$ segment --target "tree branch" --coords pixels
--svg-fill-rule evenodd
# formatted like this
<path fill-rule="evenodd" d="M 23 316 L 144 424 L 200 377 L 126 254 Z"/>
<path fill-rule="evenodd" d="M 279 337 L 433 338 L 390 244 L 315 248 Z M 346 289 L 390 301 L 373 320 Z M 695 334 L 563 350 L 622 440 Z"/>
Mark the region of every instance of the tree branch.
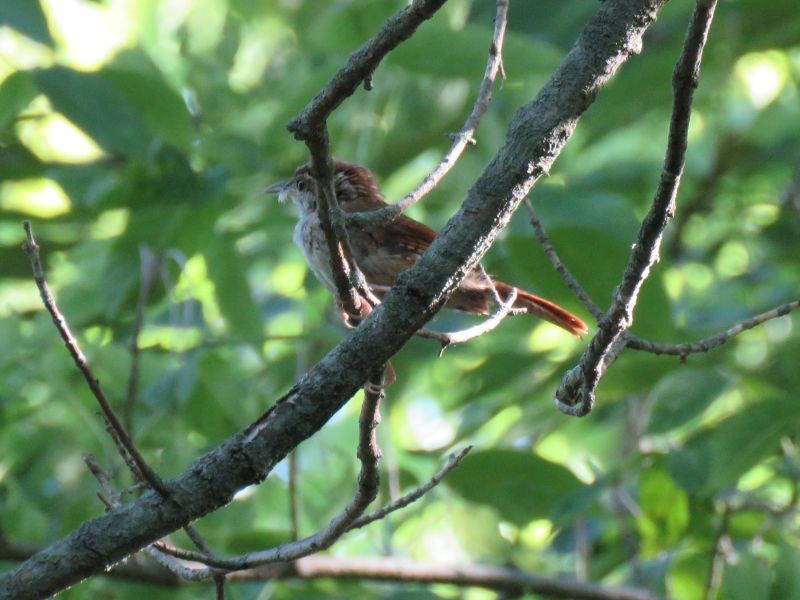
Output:
<path fill-rule="evenodd" d="M 539 241 L 547 257 L 550 261 L 563 280 L 598 322 L 604 316 L 604 312 L 592 299 L 562 261 L 558 255 L 547 233 L 537 215 L 530 199 L 526 198 L 524 203 L 528 212 L 530 222 Z"/>
<path fill-rule="evenodd" d="M 39 254 L 39 247 L 33 235 L 30 221 L 23 221 L 27 239 L 24 247 L 30 258 L 34 279 L 43 303 L 66 346 L 70 355 L 98 403 L 113 439 L 119 448 L 124 460 L 135 467 L 135 475 L 140 475 L 166 499 L 169 493 L 161 478 L 152 470 L 138 451 L 107 399 L 99 381 L 95 376 L 69 327 L 68 323 L 61 313 L 47 283 Z"/>
<path fill-rule="evenodd" d="M 335 557 L 319 555 L 303 558 L 288 564 L 275 564 L 227 575 L 227 581 L 271 581 L 277 579 L 298 579 L 302 580 L 333 579 L 429 584 L 443 583 L 464 587 L 478 587 L 501 591 L 514 591 L 540 594 L 552 597 L 566 597 L 580 600 L 659 600 L 658 596 L 644 589 L 618 587 L 547 577 L 521 570 L 478 565 L 442 566 L 388 557 Z M 172 588 L 187 585 L 186 580 L 178 577 L 170 570 L 151 563 L 140 563 L 129 560 L 110 569 L 104 575 L 116 578 Z M 37 552 L 38 548 L 31 545 L 0 541 L 0 560 L 25 560 Z"/>
<path fill-rule="evenodd" d="M 305 538 L 288 542 L 266 550 L 251 552 L 234 558 L 218 558 L 169 546 L 161 542 L 154 544 L 156 550 L 180 559 L 198 562 L 211 568 L 201 567 L 188 571 L 182 564 L 176 573 L 192 581 L 200 581 L 212 578 L 219 570 L 236 571 L 252 568 L 270 563 L 292 561 L 326 549 L 353 527 L 355 520 L 363 514 L 366 508 L 377 496 L 379 485 L 379 475 L 378 464 L 381 454 L 377 439 L 377 427 L 380 421 L 379 403 L 383 397 L 383 390 L 380 384 L 383 378 L 383 368 L 373 374 L 364 389 L 364 399 L 359 421 L 359 441 L 357 455 L 361 465 L 356 492 L 345 508 L 333 518 L 326 528 Z M 164 560 L 161 565 L 171 568 L 171 562 Z"/>
<path fill-rule="evenodd" d="M 732 338 L 747 330 L 751 329 L 768 321 L 788 314 L 800 307 L 800 300 L 795 300 L 749 318 L 721 332 L 694 342 L 672 344 L 656 342 L 639 338 L 632 335 L 627 340 L 627 346 L 633 349 L 650 352 L 656 354 L 664 354 L 685 357 L 690 354 L 707 352 L 722 345 Z"/>
<path fill-rule="evenodd" d="M 637 239 L 611 306 L 599 325 L 599 329 L 584 352 L 578 365 L 566 373 L 555 394 L 556 405 L 567 414 L 583 417 L 593 409 L 596 388 L 602 376 L 624 346 L 621 336 L 633 324 L 633 314 L 640 290 L 652 267 L 658 259 L 663 232 L 675 209 L 675 203 L 684 165 L 693 96 L 699 80 L 699 72 L 704 48 L 716 6 L 716 0 L 698 0 L 673 77 L 674 99 L 665 160 L 659 184 L 651 207 L 641 226 Z"/>
<path fill-rule="evenodd" d="M 439 357 L 450 345 L 464 343 L 481 336 L 495 329 L 513 310 L 513 306 L 517 296 L 517 289 L 513 288 L 507 299 L 501 303 L 496 312 L 482 322 L 461 331 L 445 332 L 438 332 L 423 328 L 417 332 L 417 336 L 438 341 L 440 345 Z"/>
<path fill-rule="evenodd" d="M 511 125 L 505 143 L 469 192 L 466 201 L 414 267 L 403 273 L 394 287 L 359 328 L 351 332 L 254 424 L 221 444 L 166 484 L 171 495 L 167 501 L 152 491 L 83 525 L 0 578 L 0 599 L 47 596 L 95 574 L 173 530 L 228 503 L 239 489 L 263 480 L 279 461 L 293 448 L 320 429 L 378 367 L 386 363 L 426 321 L 430 319 L 482 257 L 538 177 L 548 170 L 569 138 L 583 112 L 590 106 L 598 92 L 630 55 L 640 48 L 642 36 L 666 0 L 605 0 L 588 23 L 577 42 L 535 100 L 519 110 Z"/>
<path fill-rule="evenodd" d="M 277 565 L 232 575 L 231 579 L 296 578 L 313 579 L 322 577 L 432 584 L 443 583 L 461 586 L 474 586 L 515 594 L 532 593 L 546 597 L 594 600 L 658 600 L 658 596 L 646 590 L 631 588 L 605 586 L 598 584 L 546 577 L 511 568 L 478 565 L 448 566 L 423 563 L 405 559 L 377 557 L 363 558 L 352 558 L 313 556 L 285 565 Z"/>

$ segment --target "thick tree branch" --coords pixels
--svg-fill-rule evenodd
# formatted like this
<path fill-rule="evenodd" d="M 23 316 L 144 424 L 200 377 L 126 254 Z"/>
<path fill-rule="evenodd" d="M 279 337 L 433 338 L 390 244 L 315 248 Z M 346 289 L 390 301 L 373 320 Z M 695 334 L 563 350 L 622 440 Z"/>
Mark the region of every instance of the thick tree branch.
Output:
<path fill-rule="evenodd" d="M 589 107 L 600 89 L 632 53 L 641 48 L 642 36 L 666 0 L 605 0 L 589 22 L 571 51 L 534 101 L 519 110 L 510 127 L 506 141 L 470 191 L 465 202 L 414 267 L 404 273 L 386 297 L 358 329 L 351 332 L 255 423 L 196 461 L 180 475 L 166 483 L 171 495 L 167 501 L 152 491 L 89 522 L 0 578 L 0 599 L 41 597 L 52 594 L 104 569 L 177 528 L 227 504 L 239 489 L 262 480 L 293 447 L 319 430 L 379 366 L 383 365 L 445 302 L 466 274 L 476 265 L 539 176 L 548 170 L 573 131 L 581 114 Z"/>
<path fill-rule="evenodd" d="M 464 587 L 478 587 L 495 590 L 535 593 L 556 598 L 568 597 L 577 600 L 658 600 L 658 596 L 644 589 L 619 587 L 547 577 L 518 569 L 502 568 L 479 565 L 443 566 L 387 557 L 335 557 L 320 555 L 303 558 L 288 564 L 275 564 L 227 575 L 227 581 L 269 581 L 277 579 L 340 579 L 424 584 L 443 583 Z M 104 574 L 111 577 L 166 587 L 174 587 L 192 585 L 169 570 L 151 563 L 128 561 L 114 567 Z M 10 542 L 0 543 L 0 560 L 21 561 L 33 556 L 39 549 L 35 546 Z"/>
<path fill-rule="evenodd" d="M 633 314 L 641 287 L 658 258 L 663 231 L 675 210 L 675 203 L 684 165 L 693 96 L 699 80 L 699 72 L 704 48 L 716 6 L 716 0 L 698 0 L 673 77 L 674 99 L 665 160 L 659 184 L 651 207 L 642 224 L 620 284 L 617 289 L 613 302 L 577 366 L 566 373 L 555 394 L 556 405 L 565 413 L 583 417 L 593 409 L 596 388 L 602 376 L 624 346 L 621 336 L 633 324 Z"/>

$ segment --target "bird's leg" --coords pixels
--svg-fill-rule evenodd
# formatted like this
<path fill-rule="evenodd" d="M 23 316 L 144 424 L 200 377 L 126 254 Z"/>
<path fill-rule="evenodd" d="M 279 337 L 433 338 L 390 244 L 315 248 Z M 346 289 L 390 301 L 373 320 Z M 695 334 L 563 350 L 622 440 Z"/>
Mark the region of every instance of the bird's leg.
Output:
<path fill-rule="evenodd" d="M 383 394 L 385 390 L 396 381 L 396 373 L 393 368 L 391 362 L 387 361 L 384 368 L 383 378 L 379 386 L 370 381 L 366 381 L 364 388 L 366 393 Z"/>
<path fill-rule="evenodd" d="M 340 306 L 340 317 L 346 327 L 352 329 L 358 326 L 362 319 L 366 318 L 372 311 L 375 306 L 361 295 L 360 298 L 359 314 L 352 314 L 348 312 Z"/>

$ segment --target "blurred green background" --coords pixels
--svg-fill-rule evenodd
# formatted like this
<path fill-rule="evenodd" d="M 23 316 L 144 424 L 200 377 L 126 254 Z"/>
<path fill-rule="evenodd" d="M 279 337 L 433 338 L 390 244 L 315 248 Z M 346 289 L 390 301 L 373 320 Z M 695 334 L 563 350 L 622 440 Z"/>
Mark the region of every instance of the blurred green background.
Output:
<path fill-rule="evenodd" d="M 347 57 L 404 3 L 294 0 L 3 0 L 0 4 L 0 477 L 0 528 L 11 541 L 48 545 L 103 511 L 80 455 L 88 450 L 126 486 L 128 478 L 92 401 L 38 299 L 22 244 L 22 219 L 32 220 L 57 299 L 112 401 L 123 411 L 133 326 L 143 273 L 155 265 L 141 336 L 141 382 L 132 414 L 134 436 L 147 459 L 165 478 L 177 474 L 198 456 L 251 422 L 344 335 L 328 294 L 314 279 L 291 241 L 295 213 L 262 193 L 267 184 L 287 176 L 308 154 L 284 127 Z M 626 351 L 600 385 L 596 412 L 579 421 L 555 410 L 551 393 L 586 344 L 526 316 L 506 321 L 497 331 L 436 358 L 437 344 L 415 339 L 392 361 L 399 380 L 389 389 L 380 436 L 384 450 L 382 502 L 428 479 L 451 449 L 474 443 L 475 451 L 444 485 L 410 508 L 342 539 L 332 552 L 342 555 L 394 555 L 452 564 L 483 563 L 645 588 L 683 599 L 704 598 L 723 512 L 729 511 L 721 599 L 800 598 L 800 538 L 796 513 L 765 510 L 792 506 L 800 470 L 797 445 L 800 339 L 795 315 L 745 333 L 715 352 L 679 360 Z M 636 312 L 635 333 L 661 341 L 690 341 L 797 297 L 800 286 L 800 21 L 795 0 L 721 2 L 703 67 L 678 213 Z M 536 186 L 532 198 L 564 261 L 601 306 L 608 303 L 656 185 L 663 155 L 671 97 L 670 80 L 693 2 L 670 2 L 646 38 L 643 53 L 630 60 L 585 116 L 549 177 Z M 380 66 L 371 92 L 360 90 L 332 116 L 330 127 L 335 156 L 367 165 L 391 202 L 406 193 L 435 165 L 468 113 L 483 72 L 495 8 L 490 0 L 453 0 Z M 517 107 L 531 98 L 564 56 L 597 3 L 513 0 L 504 58 L 506 73 L 472 146 L 447 179 L 410 213 L 438 229 L 498 147 Z M 357 402 L 352 402 L 298 452 L 301 534 L 321 528 L 345 503 L 354 489 Z M 197 525 L 219 553 L 239 553 L 283 541 L 290 535 L 287 468 L 283 463 L 269 479 Z M 488 271 L 589 317 L 549 265 L 521 212 L 486 258 Z M 489 598 L 482 590 L 328 581 L 231 584 L 231 599 L 337 597 Z M 61 595 L 65 598 L 208 598 L 210 588 L 161 589 L 97 577 Z M 453 330 L 474 322 L 461 314 L 441 314 L 434 327 Z"/>

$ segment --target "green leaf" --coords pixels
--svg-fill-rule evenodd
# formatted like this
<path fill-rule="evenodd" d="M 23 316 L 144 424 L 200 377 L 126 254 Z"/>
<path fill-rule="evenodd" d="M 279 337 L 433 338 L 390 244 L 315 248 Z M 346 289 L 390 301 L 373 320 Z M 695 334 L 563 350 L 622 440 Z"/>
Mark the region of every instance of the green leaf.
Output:
<path fill-rule="evenodd" d="M 582 485 L 570 471 L 562 466 L 543 459 L 533 453 L 510 450 L 488 450 L 470 454 L 458 469 L 448 476 L 447 483 L 463 497 L 471 501 L 492 506 L 506 519 L 516 524 L 523 525 L 534 519 L 549 517 L 565 498 L 580 490 Z"/>
<path fill-rule="evenodd" d="M 413 73 L 445 77 L 455 77 L 462 76 L 474 80 L 479 78 L 484 69 L 492 33 L 484 26 L 468 25 L 456 32 L 443 20 L 435 20 L 423 25 L 409 42 L 398 47 L 387 59 L 388 64 L 399 66 Z M 533 72 L 547 72 L 557 65 L 560 53 L 551 46 L 538 40 L 508 31 L 502 59 L 507 70 L 517 81 Z"/>
<path fill-rule="evenodd" d="M 39 89 L 48 96 L 56 109 L 92 138 L 107 151 L 118 154 L 144 158 L 151 139 L 140 113 L 114 85 L 97 73 L 80 72 L 62 67 L 55 67 L 50 69 L 34 71 L 34 76 Z"/>
<path fill-rule="evenodd" d="M 209 277 L 214 283 L 221 310 L 227 320 L 232 334 L 237 338 L 254 341 L 261 340 L 263 327 L 260 315 L 253 301 L 251 292 L 243 266 L 242 258 L 236 253 L 232 239 L 218 235 L 208 248 L 205 254 L 208 263 Z"/>
<path fill-rule="evenodd" d="M 32 79 L 28 73 L 19 71 L 11 75 L 0 84 L 0 131 L 6 129 L 15 119 L 21 110 L 27 106 L 34 98 L 37 94 L 37 90 Z"/>
<path fill-rule="evenodd" d="M 797 575 L 800 573 L 800 551 L 794 545 L 784 542 L 777 547 L 779 548 L 778 559 L 773 569 L 774 577 L 769 597 L 772 600 L 800 600 L 800 580 Z"/>
<path fill-rule="evenodd" d="M 690 551 L 682 554 L 673 559 L 666 578 L 666 585 L 669 598 L 679 598 L 683 600 L 705 600 L 705 587 L 710 565 L 710 552 L 699 553 Z"/>
<path fill-rule="evenodd" d="M 104 79 L 110 82 L 121 92 L 139 113 L 151 132 L 186 152 L 190 150 L 193 133 L 192 124 L 188 110 L 180 95 L 168 84 L 154 67 L 148 65 L 147 71 L 110 68 L 104 69 L 101 74 Z"/>
<path fill-rule="evenodd" d="M 726 566 L 723 577 L 720 596 L 728 600 L 765 600 L 771 596 L 769 592 L 771 576 L 767 565 L 763 559 L 750 553 L 739 554 L 737 562 Z"/>
<path fill-rule="evenodd" d="M 712 494 L 724 486 L 734 485 L 738 478 L 775 448 L 780 437 L 796 424 L 798 414 L 793 399 L 778 396 L 748 406 L 741 412 L 710 428 L 706 428 L 693 437 L 682 449 L 670 455 L 668 459 L 669 469 L 676 481 L 688 491 L 705 494 Z"/>
<path fill-rule="evenodd" d="M 690 515 L 688 498 L 684 490 L 678 486 L 668 473 L 660 469 L 649 469 L 642 475 L 639 491 L 639 504 L 642 512 L 638 519 L 639 529 L 643 539 L 643 551 L 646 555 L 653 556 L 659 551 L 677 543 L 685 531 L 689 521 Z"/>
<path fill-rule="evenodd" d="M 664 433 L 682 425 L 703 412 L 726 388 L 726 379 L 715 371 L 683 367 L 662 378 L 651 391 L 649 399 L 652 404 L 652 410 L 648 430 L 652 434 Z"/>
<path fill-rule="evenodd" d="M 3 146 L 0 152 L 0 180 L 10 180 L 31 178 L 40 176 L 44 174 L 46 167 L 33 153 L 20 143 L 13 141 Z"/>
<path fill-rule="evenodd" d="M 53 42 L 43 10 L 38 0 L 3 0 L 0 4 L 0 25 L 7 25 L 25 35 L 37 41 L 50 46 Z"/>

